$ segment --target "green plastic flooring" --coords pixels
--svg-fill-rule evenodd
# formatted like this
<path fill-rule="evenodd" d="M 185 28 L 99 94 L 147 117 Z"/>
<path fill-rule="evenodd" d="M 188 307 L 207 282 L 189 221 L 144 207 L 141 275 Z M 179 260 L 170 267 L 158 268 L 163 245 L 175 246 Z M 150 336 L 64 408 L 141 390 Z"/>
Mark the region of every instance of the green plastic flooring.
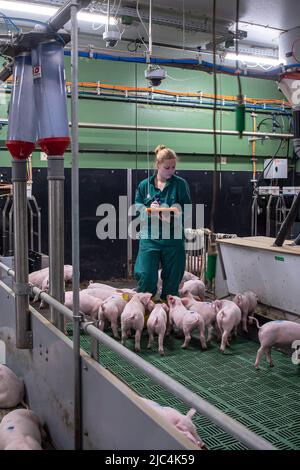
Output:
<path fill-rule="evenodd" d="M 172 336 L 165 339 L 165 356 L 161 358 L 157 351 L 157 343 L 154 343 L 152 351 L 147 351 L 147 339 L 146 332 L 142 338 L 142 350 L 141 357 L 149 362 L 242 424 L 280 449 L 300 450 L 300 367 L 293 364 L 290 357 L 276 350 L 271 350 L 275 368 L 270 368 L 264 357 L 257 372 L 254 366 L 258 343 L 239 337 L 231 342 L 231 347 L 227 349 L 224 355 L 219 352 L 217 343 L 213 342 L 207 351 L 201 351 L 197 340 L 193 338 L 188 350 L 181 350 L 182 339 Z M 164 406 L 172 406 L 185 414 L 188 410 L 187 406 L 126 361 L 103 345 L 99 345 L 99 362 L 125 382 L 139 395 L 155 401 Z M 209 449 L 234 450 L 244 449 L 245 446 L 213 424 L 206 418 L 197 413 L 193 419 L 199 434 Z M 86 352 L 90 352 L 90 335 L 81 334 L 81 346 Z M 134 339 L 128 339 L 126 346 L 133 351 Z"/>

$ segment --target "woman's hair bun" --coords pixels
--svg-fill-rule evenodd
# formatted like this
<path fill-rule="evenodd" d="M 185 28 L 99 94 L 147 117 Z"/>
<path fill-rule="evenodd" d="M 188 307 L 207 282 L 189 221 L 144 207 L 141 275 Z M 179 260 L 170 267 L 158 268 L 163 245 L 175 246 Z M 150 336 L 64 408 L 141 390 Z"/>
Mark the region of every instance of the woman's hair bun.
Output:
<path fill-rule="evenodd" d="M 166 148 L 166 146 L 161 144 L 159 145 L 155 148 L 155 154 L 157 155 L 159 151 L 160 151 Z"/>

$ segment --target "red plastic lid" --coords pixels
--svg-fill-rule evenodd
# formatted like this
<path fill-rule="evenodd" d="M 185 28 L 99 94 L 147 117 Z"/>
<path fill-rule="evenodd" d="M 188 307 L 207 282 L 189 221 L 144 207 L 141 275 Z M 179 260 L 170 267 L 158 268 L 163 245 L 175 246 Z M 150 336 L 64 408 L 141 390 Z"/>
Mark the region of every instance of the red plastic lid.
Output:
<path fill-rule="evenodd" d="M 40 139 L 38 142 L 43 152 L 44 152 L 49 156 L 62 156 L 69 145 L 70 141 L 70 139 L 67 135 L 66 137 L 55 137 Z"/>
<path fill-rule="evenodd" d="M 11 154 L 14 159 L 19 160 L 23 160 L 27 159 L 35 148 L 35 143 L 31 142 L 16 140 L 8 140 L 7 142 L 6 140 L 6 145 Z"/>

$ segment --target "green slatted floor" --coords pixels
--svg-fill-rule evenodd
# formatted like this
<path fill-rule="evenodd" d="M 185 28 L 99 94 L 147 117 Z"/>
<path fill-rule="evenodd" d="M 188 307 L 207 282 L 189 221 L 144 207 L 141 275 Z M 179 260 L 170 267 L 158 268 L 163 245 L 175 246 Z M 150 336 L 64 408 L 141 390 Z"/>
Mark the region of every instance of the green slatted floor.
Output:
<path fill-rule="evenodd" d="M 152 351 L 147 351 L 147 339 L 146 332 L 142 339 L 142 357 L 185 386 L 280 449 L 300 449 L 300 367 L 293 364 L 289 357 L 280 352 L 273 350 L 272 354 L 275 367 L 271 369 L 263 358 L 260 371 L 255 371 L 254 364 L 258 344 L 241 337 L 234 341 L 224 356 L 219 352 L 217 343 L 213 343 L 207 352 L 200 351 L 197 340 L 192 339 L 189 350 L 181 350 L 182 339 L 171 337 L 165 339 L 165 357 L 160 357 L 155 343 Z M 172 396 L 161 387 L 102 344 L 99 348 L 100 363 L 123 380 L 138 394 L 158 402 L 164 406 L 172 406 L 185 414 L 188 409 L 186 405 Z M 200 435 L 209 449 L 244 449 L 243 445 L 214 425 L 197 413 L 193 420 Z M 80 346 L 89 353 L 90 337 L 82 333 Z M 126 346 L 133 350 L 133 339 L 129 339 Z"/>

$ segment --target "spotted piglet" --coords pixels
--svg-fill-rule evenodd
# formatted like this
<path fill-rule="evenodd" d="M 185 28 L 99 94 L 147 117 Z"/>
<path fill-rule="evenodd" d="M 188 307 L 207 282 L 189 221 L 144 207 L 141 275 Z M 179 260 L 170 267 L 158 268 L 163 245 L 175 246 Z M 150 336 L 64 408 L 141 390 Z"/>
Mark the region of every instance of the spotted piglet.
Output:
<path fill-rule="evenodd" d="M 25 409 L 16 409 L 3 417 L 0 426 L 0 450 L 41 450 L 42 439 L 45 437 L 45 433 L 42 427 L 42 425 L 37 415 L 33 411 Z"/>

